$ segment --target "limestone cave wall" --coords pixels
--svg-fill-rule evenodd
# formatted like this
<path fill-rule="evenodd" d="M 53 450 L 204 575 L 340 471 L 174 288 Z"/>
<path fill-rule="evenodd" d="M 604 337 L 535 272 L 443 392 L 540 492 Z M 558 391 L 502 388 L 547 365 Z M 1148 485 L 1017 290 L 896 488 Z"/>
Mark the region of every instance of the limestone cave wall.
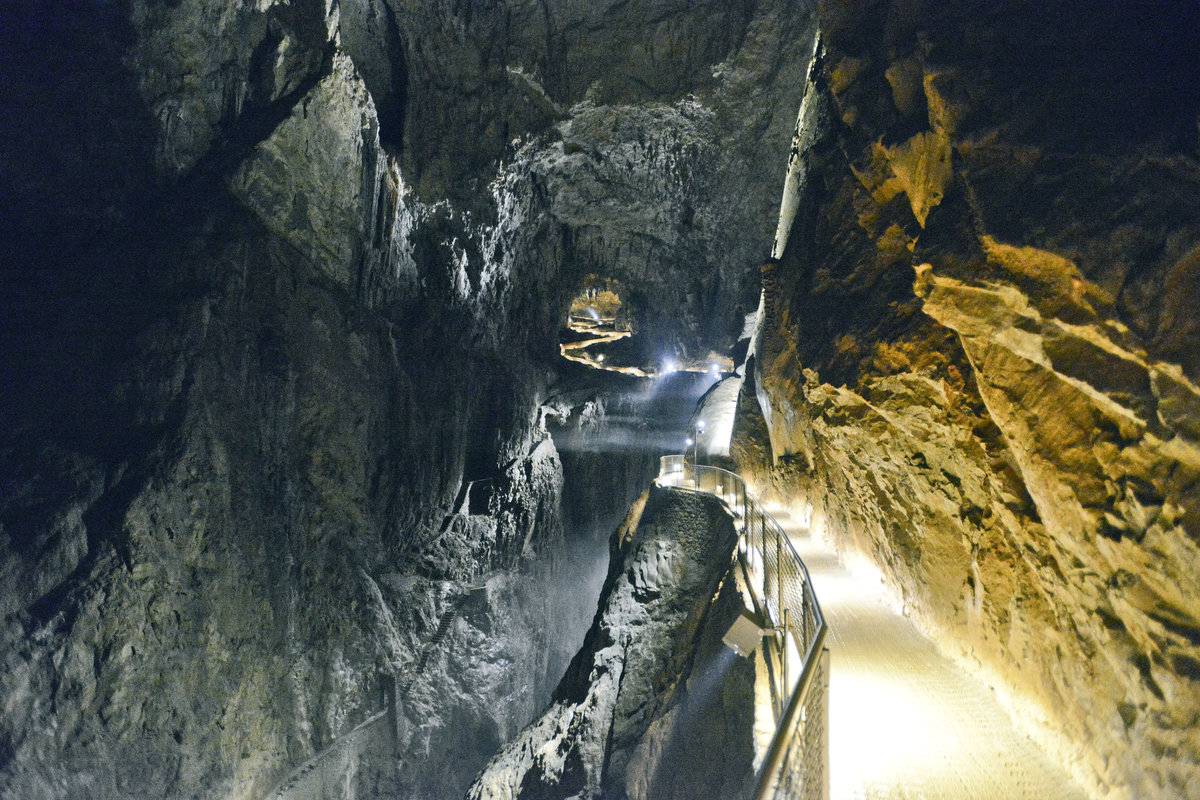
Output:
<path fill-rule="evenodd" d="M 1196 294 L 1200 244 L 1200 70 L 1200 19 L 1191 7 L 1112 3 L 952 3 L 880 1 L 819 4 L 820 53 L 810 77 L 791 167 L 796 180 L 778 250 L 763 268 L 763 315 L 756 345 L 755 392 L 739 425 L 738 456 L 763 484 L 813 508 L 812 524 L 842 550 L 864 556 L 882 571 L 904 605 L 945 647 L 982 672 L 1010 701 L 1015 718 L 1057 752 L 1098 796 L 1141 798 L 1200 797 L 1200 372 Z"/>
<path fill-rule="evenodd" d="M 806 4 L 748 1 L 709 6 L 669 0 L 601 3 L 147 0 L 62 4 L 27 0 L 0 11 L 0 302 L 0 605 L 0 796 L 27 797 L 262 797 L 288 772 L 383 707 L 394 691 L 400 712 L 395 771 L 376 763 L 342 787 L 349 798 L 385 790 L 440 797 L 460 793 L 493 750 L 539 711 L 567 660 L 563 615 L 549 592 L 572 532 L 564 529 L 562 467 L 539 408 L 553 390 L 557 335 L 573 293 L 591 272 L 631 285 L 640 329 L 679 353 L 730 345 L 757 290 L 756 259 L 780 188 L 776 163 L 802 90 L 812 22 Z"/>

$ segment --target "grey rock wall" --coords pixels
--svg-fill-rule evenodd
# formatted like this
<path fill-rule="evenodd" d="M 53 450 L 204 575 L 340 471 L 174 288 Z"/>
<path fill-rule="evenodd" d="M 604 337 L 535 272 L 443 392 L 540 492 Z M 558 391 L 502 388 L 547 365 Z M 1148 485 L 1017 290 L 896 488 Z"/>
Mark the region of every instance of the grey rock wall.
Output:
<path fill-rule="evenodd" d="M 494 747 L 537 713 L 576 639 L 546 588 L 563 585 L 562 471 L 538 407 L 550 393 L 557 332 L 572 294 L 593 270 L 640 285 L 641 324 L 673 347 L 701 352 L 728 344 L 736 304 L 753 298 L 755 253 L 778 191 L 770 182 L 804 67 L 807 9 L 783 2 L 712 7 L 649 2 L 626 5 L 181 0 L 81 4 L 71 12 L 34 0 L 3 11 L 0 164 L 3 319 L 0 323 L 0 604 L 0 795 L 27 797 L 259 797 L 287 773 L 379 710 L 388 686 L 401 686 L 402 748 L 394 763 L 364 765 L 359 795 L 401 788 L 418 797 L 460 793 Z M 593 213 L 605 193 L 638 201 L 618 217 Z M 629 45 L 614 66 L 612 40 Z"/>
<path fill-rule="evenodd" d="M 656 798 L 743 795 L 753 775 L 753 664 L 735 657 L 719 640 L 741 610 L 742 599 L 730 575 L 737 536 L 729 511 L 714 496 L 655 487 L 635 503 L 626 521 L 612 537 L 612 558 L 595 622 L 547 711 L 497 753 L 467 794 L 472 798 Z"/>

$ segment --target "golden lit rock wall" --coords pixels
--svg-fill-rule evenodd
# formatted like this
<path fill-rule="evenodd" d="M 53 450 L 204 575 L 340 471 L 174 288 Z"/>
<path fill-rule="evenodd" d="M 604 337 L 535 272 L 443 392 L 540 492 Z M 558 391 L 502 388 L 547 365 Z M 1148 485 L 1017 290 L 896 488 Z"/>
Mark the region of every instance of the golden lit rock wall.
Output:
<path fill-rule="evenodd" d="M 814 507 L 813 521 L 840 547 L 861 552 L 881 568 L 911 615 L 1015 699 L 1016 715 L 1064 758 L 1095 792 L 1137 798 L 1200 797 L 1200 402 L 1196 298 L 1200 211 L 1194 44 L 1195 19 L 1148 18 L 1097 5 L 830 3 L 821 4 L 822 52 L 810 83 L 794 219 L 781 257 L 764 268 L 764 322 L 757 344 L 757 394 L 774 463 L 759 462 L 760 478 Z M 754 461 L 753 425 L 742 421 L 741 457 Z"/>

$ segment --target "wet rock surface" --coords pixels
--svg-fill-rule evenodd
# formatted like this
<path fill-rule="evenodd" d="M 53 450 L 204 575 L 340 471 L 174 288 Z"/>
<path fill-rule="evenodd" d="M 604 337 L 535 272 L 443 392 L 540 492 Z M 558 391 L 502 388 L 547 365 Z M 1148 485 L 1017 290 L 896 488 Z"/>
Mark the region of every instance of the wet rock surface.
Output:
<path fill-rule="evenodd" d="M 1200 96 L 1194 77 L 1195 17 L 1147 19 L 1115 6 L 971 7 L 879 2 L 866 11 L 828 2 L 820 7 L 823 49 L 805 101 L 808 126 L 799 140 L 796 209 L 780 258 L 764 267 L 765 326 L 757 342 L 755 391 L 744 400 L 735 453 L 766 484 L 814 505 L 814 525 L 841 548 L 866 553 L 882 570 L 910 614 L 1014 699 L 1014 713 L 1099 796 L 1169 798 L 1200 794 L 1198 622 L 1196 429 L 1195 310 L 1182 311 L 1199 230 L 1189 210 L 1200 200 L 1195 122 Z M 1167 92 L 1163 75 L 1182 76 Z"/>
<path fill-rule="evenodd" d="M 753 663 L 735 657 L 719 640 L 743 607 L 730 572 L 737 536 L 730 513 L 716 498 L 700 493 L 654 488 L 635 503 L 624 525 L 613 535 L 611 564 L 594 624 L 544 714 L 504 746 L 472 786 L 468 798 L 669 798 L 707 795 L 741 797 L 753 775 Z"/>

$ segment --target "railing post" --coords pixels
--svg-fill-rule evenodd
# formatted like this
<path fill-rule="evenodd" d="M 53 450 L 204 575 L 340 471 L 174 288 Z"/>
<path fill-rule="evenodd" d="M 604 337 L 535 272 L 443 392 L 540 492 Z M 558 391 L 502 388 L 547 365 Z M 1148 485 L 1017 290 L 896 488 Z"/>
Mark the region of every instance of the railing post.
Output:
<path fill-rule="evenodd" d="M 810 600 L 807 585 L 802 593 L 801 624 L 801 633 L 803 646 L 806 648 L 809 640 L 809 612 Z"/>
<path fill-rule="evenodd" d="M 760 553 L 763 566 L 763 599 L 765 612 L 769 618 L 770 613 L 769 600 L 770 582 L 768 566 L 768 560 L 766 536 L 765 516 L 762 511 L 761 506 L 756 506 L 756 513 L 758 518 L 760 537 Z"/>
<path fill-rule="evenodd" d="M 830 800 L 830 756 L 829 737 L 830 715 L 830 687 L 831 683 L 830 660 L 830 650 L 824 647 L 820 656 L 822 663 L 822 674 L 821 751 L 821 800 Z"/>
<path fill-rule="evenodd" d="M 773 526 L 773 531 L 776 541 L 777 559 L 776 557 L 777 581 L 777 608 L 778 606 L 781 622 L 783 619 L 783 562 L 782 531 L 777 526 Z"/>
<path fill-rule="evenodd" d="M 789 671 L 788 635 L 790 618 L 789 609 L 784 608 L 782 614 L 783 635 L 782 652 L 782 659 L 783 663 L 781 671 L 783 682 L 784 691 L 785 695 L 790 690 Z"/>

